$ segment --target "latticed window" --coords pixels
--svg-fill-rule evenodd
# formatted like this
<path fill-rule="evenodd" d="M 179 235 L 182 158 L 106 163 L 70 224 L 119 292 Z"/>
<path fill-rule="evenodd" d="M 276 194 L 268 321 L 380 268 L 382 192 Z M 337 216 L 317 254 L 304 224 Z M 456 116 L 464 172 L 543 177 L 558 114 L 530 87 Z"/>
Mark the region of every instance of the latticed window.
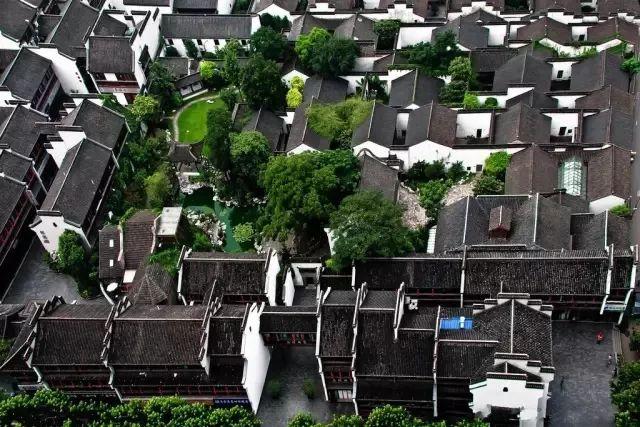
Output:
<path fill-rule="evenodd" d="M 586 179 L 586 174 L 581 160 L 575 156 L 562 163 L 559 172 L 559 188 L 564 188 L 567 194 L 578 196 L 584 195 Z"/>

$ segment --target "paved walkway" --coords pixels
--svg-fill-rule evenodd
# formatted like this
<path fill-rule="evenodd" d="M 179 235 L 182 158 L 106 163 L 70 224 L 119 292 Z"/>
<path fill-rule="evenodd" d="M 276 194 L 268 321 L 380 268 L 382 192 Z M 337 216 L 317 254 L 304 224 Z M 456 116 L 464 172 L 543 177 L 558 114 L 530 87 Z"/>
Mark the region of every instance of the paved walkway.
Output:
<path fill-rule="evenodd" d="M 79 303 L 95 303 L 102 304 L 107 303 L 105 299 L 101 297 L 93 300 L 86 300 L 80 297 L 77 291 L 77 287 L 75 281 L 67 275 L 56 273 L 50 269 L 43 259 L 45 250 L 36 238 L 29 249 L 24 261 L 2 300 L 2 303 L 25 303 L 32 300 L 44 300 L 52 298 L 54 296 L 62 296 L 67 303 L 75 301 Z"/>
<path fill-rule="evenodd" d="M 178 126 L 178 118 L 183 111 L 191 105 L 197 102 L 208 99 L 216 98 L 218 96 L 218 92 L 206 95 L 202 94 L 203 95 L 198 95 L 182 106 L 174 113 L 171 119 L 172 121 L 173 134 L 176 141 L 180 142 L 180 138 Z"/>
<path fill-rule="evenodd" d="M 551 384 L 551 397 L 548 410 L 551 426 L 565 427 L 580 426 L 608 427 L 614 425 L 614 410 L 610 398 L 610 384 L 613 368 L 607 366 L 608 355 L 613 352 L 612 333 L 613 327 L 612 323 L 556 321 L 553 324 L 553 360 L 556 371 L 555 379 Z M 605 335 L 604 343 L 598 345 L 595 338 L 598 331 L 603 331 Z"/>
<path fill-rule="evenodd" d="M 287 420 L 300 412 L 310 412 L 317 422 L 325 422 L 331 420 L 336 413 L 353 413 L 354 409 L 352 404 L 338 404 L 325 401 L 320 378 L 318 372 L 318 366 L 315 354 L 315 346 L 303 347 L 279 348 L 273 350 L 267 377 L 267 381 L 274 378 L 278 378 L 283 386 L 282 396 L 277 400 L 272 399 L 264 388 L 258 412 L 259 417 L 263 422 L 263 426 L 277 427 L 286 426 Z M 316 387 L 316 395 L 314 399 L 308 399 L 302 390 L 302 383 L 307 378 L 314 380 Z"/>

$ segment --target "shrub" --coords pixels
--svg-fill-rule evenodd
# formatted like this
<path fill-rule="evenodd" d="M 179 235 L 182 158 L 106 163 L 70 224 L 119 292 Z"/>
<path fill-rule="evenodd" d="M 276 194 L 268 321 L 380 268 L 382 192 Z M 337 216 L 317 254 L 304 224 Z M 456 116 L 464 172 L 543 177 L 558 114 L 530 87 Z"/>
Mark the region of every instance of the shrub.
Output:
<path fill-rule="evenodd" d="M 373 102 L 355 98 L 351 98 L 342 102 L 331 104 L 325 104 L 315 103 L 307 109 L 306 114 L 308 118 L 309 126 L 318 134 L 328 139 L 332 140 L 340 135 L 340 133 L 346 130 L 352 132 L 370 115 L 373 107 Z"/>
<path fill-rule="evenodd" d="M 194 59 L 198 58 L 199 54 L 199 50 L 195 44 L 191 39 L 184 39 L 183 42 L 184 45 L 186 50 L 187 56 Z"/>
<path fill-rule="evenodd" d="M 288 90 L 286 97 L 287 107 L 291 108 L 295 108 L 299 106 L 302 102 L 303 100 L 303 96 L 299 89 L 295 87 L 293 87 Z"/>
<path fill-rule="evenodd" d="M 621 66 L 622 70 L 629 72 L 630 74 L 634 74 L 640 71 L 640 58 L 638 57 L 633 57 L 624 61 Z"/>
<path fill-rule="evenodd" d="M 416 162 L 407 172 L 406 178 L 408 185 L 414 188 L 419 184 L 433 180 L 438 180 L 446 178 L 445 163 L 441 160 L 437 160 L 430 163 L 423 161 Z"/>
<path fill-rule="evenodd" d="M 302 92 L 304 88 L 305 84 L 304 80 L 299 76 L 295 76 L 291 78 L 289 85 L 291 88 L 295 88 Z"/>
<path fill-rule="evenodd" d="M 455 183 L 467 178 L 468 174 L 462 162 L 458 161 L 453 163 L 449 168 L 446 173 L 446 178 L 452 182 Z"/>
<path fill-rule="evenodd" d="M 633 211 L 628 204 L 620 204 L 610 209 L 610 213 L 620 217 L 627 218 L 631 217 L 633 213 Z"/>
<path fill-rule="evenodd" d="M 261 14 L 260 17 L 260 21 L 262 26 L 270 27 L 275 31 L 279 33 L 283 31 L 282 30 L 290 28 L 290 23 L 286 17 L 280 17 L 268 14 Z"/>
<path fill-rule="evenodd" d="M 484 103 L 484 107 L 487 108 L 497 108 L 498 106 L 498 102 L 496 98 L 494 97 L 487 97 Z"/>
<path fill-rule="evenodd" d="M 209 61 L 202 61 L 200 64 L 200 75 L 204 84 L 209 88 L 214 89 L 220 89 L 226 84 L 226 80 L 222 71 L 216 67 L 216 63 Z"/>
<path fill-rule="evenodd" d="M 236 225 L 233 229 L 233 235 L 236 241 L 241 244 L 250 242 L 254 239 L 255 233 L 253 227 L 251 223 L 243 223 Z"/>
<path fill-rule="evenodd" d="M 363 419 L 357 415 L 343 415 L 339 416 L 335 416 L 325 427 L 363 427 L 364 423 Z"/>
<path fill-rule="evenodd" d="M 267 382 L 266 387 L 268 395 L 273 399 L 279 399 L 281 396 L 283 387 L 281 381 L 278 379 L 272 379 Z"/>
<path fill-rule="evenodd" d="M 312 427 L 316 426 L 316 422 L 310 414 L 306 413 L 299 413 L 290 419 L 287 425 L 289 427 Z"/>
<path fill-rule="evenodd" d="M 463 101 L 463 107 L 466 109 L 478 109 L 482 107 L 478 98 L 475 94 L 474 94 L 466 92 L 464 96 Z"/>
<path fill-rule="evenodd" d="M 484 195 L 499 194 L 503 194 L 504 190 L 504 183 L 501 181 L 490 175 L 482 174 L 476 181 L 473 188 L 474 195 Z"/>
<path fill-rule="evenodd" d="M 631 332 L 630 337 L 630 342 L 629 346 L 632 351 L 640 351 L 640 329 L 636 329 Z"/>
<path fill-rule="evenodd" d="M 439 212 L 443 205 L 443 200 L 449 188 L 449 183 L 442 180 L 433 180 L 424 184 L 419 187 L 420 199 L 420 205 L 425 209 L 428 216 L 430 219 L 437 221 Z"/>
<path fill-rule="evenodd" d="M 509 164 L 511 155 L 504 151 L 499 151 L 490 154 L 488 158 L 485 160 L 484 169 L 484 174 L 486 174 L 496 178 L 501 181 L 505 181 L 506 170 Z"/>
<path fill-rule="evenodd" d="M 315 396 L 315 385 L 312 379 L 307 378 L 303 381 L 302 388 L 302 389 L 304 393 L 309 399 L 313 399 Z"/>
<path fill-rule="evenodd" d="M 165 56 L 168 57 L 179 57 L 179 53 L 177 49 L 173 46 L 166 46 L 164 50 Z"/>
<path fill-rule="evenodd" d="M 177 277 L 178 273 L 178 269 L 177 265 L 179 258 L 180 254 L 180 250 L 174 247 L 172 247 L 156 252 L 149 257 L 149 264 L 157 264 L 161 265 L 163 269 L 173 277 Z"/>

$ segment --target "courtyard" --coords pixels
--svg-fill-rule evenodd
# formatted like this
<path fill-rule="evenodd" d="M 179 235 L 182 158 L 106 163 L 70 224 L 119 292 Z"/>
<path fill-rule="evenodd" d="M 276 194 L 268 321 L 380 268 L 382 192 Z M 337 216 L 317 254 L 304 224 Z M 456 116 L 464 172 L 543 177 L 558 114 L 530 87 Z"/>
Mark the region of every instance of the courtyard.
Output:
<path fill-rule="evenodd" d="M 604 322 L 588 322 L 554 321 L 553 326 L 553 360 L 556 371 L 554 380 L 551 384 L 551 394 L 548 411 L 551 426 L 590 426 L 605 427 L 614 425 L 614 409 L 611 402 L 609 384 L 613 375 L 613 366 L 607 366 L 608 355 L 614 353 L 613 340 L 613 324 Z M 596 344 L 596 335 L 600 330 L 604 333 L 605 339 L 601 344 Z"/>

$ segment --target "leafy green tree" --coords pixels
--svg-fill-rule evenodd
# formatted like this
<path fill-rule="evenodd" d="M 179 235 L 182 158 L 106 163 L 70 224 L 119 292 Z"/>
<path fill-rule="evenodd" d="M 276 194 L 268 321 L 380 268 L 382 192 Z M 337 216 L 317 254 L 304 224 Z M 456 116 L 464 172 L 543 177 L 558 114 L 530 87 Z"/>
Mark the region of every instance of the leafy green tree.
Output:
<path fill-rule="evenodd" d="M 168 165 L 163 165 L 158 170 L 148 177 L 145 180 L 146 203 L 148 208 L 155 209 L 161 209 L 168 204 L 169 204 L 174 194 L 174 189 L 172 177 L 172 171 Z"/>
<path fill-rule="evenodd" d="M 281 17 L 268 14 L 261 14 L 260 17 L 261 26 L 268 27 L 272 28 L 275 32 L 280 33 L 284 30 L 290 28 L 290 24 L 289 20 L 285 17 Z"/>
<path fill-rule="evenodd" d="M 473 189 L 474 195 L 480 195 L 503 194 L 504 192 L 504 182 L 499 180 L 491 175 L 486 174 L 482 174 L 475 182 Z"/>
<path fill-rule="evenodd" d="M 461 106 L 468 89 L 468 83 L 464 81 L 453 80 L 448 84 L 447 84 L 441 88 L 440 95 L 439 99 L 441 103 L 449 106 L 456 107 Z"/>
<path fill-rule="evenodd" d="M 368 101 L 357 98 L 351 98 L 341 102 L 330 104 L 325 104 L 315 103 L 307 109 L 306 114 L 311 128 L 320 135 L 331 140 L 336 139 L 342 132 L 346 132 L 350 135 L 366 118 L 370 116 L 373 105 L 373 101 Z"/>
<path fill-rule="evenodd" d="M 261 55 L 256 55 L 250 58 L 242 72 L 240 86 L 242 92 L 248 104 L 254 108 L 259 108 L 263 105 L 271 109 L 275 109 L 282 108 L 285 104 L 285 98 L 287 90 L 286 86 L 281 78 L 279 69 L 277 65 L 274 61 L 264 59 Z"/>
<path fill-rule="evenodd" d="M 168 57 L 178 57 L 180 56 L 178 50 L 173 46 L 165 46 L 164 51 L 165 56 Z"/>
<path fill-rule="evenodd" d="M 343 415 L 339 416 L 336 416 L 328 423 L 326 427 L 363 427 L 364 423 L 363 419 L 357 415 Z"/>
<path fill-rule="evenodd" d="M 162 113 L 159 101 L 152 96 L 138 94 L 130 108 L 131 113 L 138 121 L 147 123 L 151 125 L 158 123 L 160 121 Z"/>
<path fill-rule="evenodd" d="M 639 72 L 640 70 L 640 58 L 638 57 L 633 57 L 624 61 L 621 65 L 621 69 L 631 74 L 635 74 Z"/>
<path fill-rule="evenodd" d="M 332 37 L 328 31 L 320 27 L 314 27 L 309 33 L 300 35 L 296 41 L 294 49 L 302 65 L 308 69 L 312 70 L 312 60 L 316 47 L 329 41 Z"/>
<path fill-rule="evenodd" d="M 312 56 L 310 60 L 311 69 L 318 74 L 327 77 L 335 77 L 348 72 L 352 70 L 355 65 L 355 61 L 358 55 L 359 50 L 357 45 L 354 40 L 332 37 L 323 43 L 312 46 Z"/>
<path fill-rule="evenodd" d="M 449 189 L 450 185 L 447 181 L 441 180 L 433 180 L 419 186 L 420 200 L 420 204 L 426 211 L 428 217 L 437 222 L 439 212 L 443 205 L 443 201 Z"/>
<path fill-rule="evenodd" d="M 409 170 L 407 171 L 406 178 L 407 185 L 415 189 L 419 184 L 434 180 L 440 180 L 446 178 L 446 170 L 444 161 L 440 160 L 436 160 L 432 162 L 419 161 L 413 164 Z"/>
<path fill-rule="evenodd" d="M 210 61 L 200 61 L 200 75 L 204 84 L 209 88 L 214 89 L 219 89 L 223 87 L 226 83 L 223 72 L 219 69 L 217 67 L 215 63 Z"/>
<path fill-rule="evenodd" d="M 323 152 L 309 152 L 288 156 L 273 157 L 268 164 L 262 178 L 267 201 L 260 222 L 263 234 L 268 237 L 273 237 L 285 240 L 291 233 L 311 228 L 320 232 L 327 223 L 330 215 L 337 207 L 343 198 L 354 191 L 359 180 L 358 159 L 349 150 L 334 150 Z"/>
<path fill-rule="evenodd" d="M 218 50 L 218 53 L 223 60 L 223 74 L 227 82 L 229 82 L 235 86 L 239 86 L 241 69 L 238 58 L 238 52 L 242 50 L 241 44 L 236 39 L 231 39 L 226 43 L 224 47 Z"/>
<path fill-rule="evenodd" d="M 448 68 L 448 74 L 450 75 L 452 80 L 471 82 L 475 78 L 475 74 L 470 60 L 468 57 L 458 56 L 451 61 Z"/>
<path fill-rule="evenodd" d="M 365 423 L 365 427 L 413 427 L 424 426 L 421 420 L 413 417 L 404 407 L 398 406 L 385 405 L 385 406 L 375 408 L 369 415 Z"/>
<path fill-rule="evenodd" d="M 282 57 L 287 45 L 287 43 L 283 36 L 278 32 L 267 26 L 259 28 L 251 37 L 250 44 L 251 54 L 261 54 L 265 59 L 276 60 Z"/>
<path fill-rule="evenodd" d="M 421 42 L 406 49 L 409 63 L 418 66 L 423 73 L 433 76 L 442 76 L 447 74 L 449 65 L 453 59 L 461 54 L 461 52 L 457 45 L 454 32 L 448 31 L 446 32 L 437 34 L 433 43 Z"/>
<path fill-rule="evenodd" d="M 454 183 L 456 183 L 462 180 L 467 178 L 468 174 L 462 162 L 458 161 L 452 164 L 447 171 L 446 174 L 447 179 Z"/>
<path fill-rule="evenodd" d="M 230 157 L 229 134 L 231 130 L 231 115 L 226 105 L 213 105 L 207 115 L 207 132 L 204 139 L 203 153 L 211 162 L 214 167 L 219 170 L 224 172 L 228 170 L 230 162 Z"/>
<path fill-rule="evenodd" d="M 171 247 L 157 251 L 150 256 L 148 262 L 151 264 L 158 264 L 162 266 L 164 270 L 168 273 L 173 277 L 177 277 L 178 273 L 178 269 L 177 264 L 179 260 L 180 250 L 175 247 Z"/>
<path fill-rule="evenodd" d="M 148 93 L 153 96 L 159 101 L 161 111 L 167 113 L 176 108 L 182 102 L 180 93 L 176 90 L 173 77 L 167 68 L 163 66 L 160 62 L 154 61 L 149 68 L 147 81 Z"/>
<path fill-rule="evenodd" d="M 625 218 L 629 218 L 633 215 L 633 211 L 630 206 L 625 203 L 615 206 L 610 209 L 610 214 L 611 213 L 617 216 Z"/>
<path fill-rule="evenodd" d="M 188 57 L 193 59 L 197 59 L 199 56 L 199 50 L 193 41 L 194 40 L 188 39 L 184 39 L 183 41 L 186 51 Z"/>
<path fill-rule="evenodd" d="M 295 87 L 293 87 L 289 89 L 287 93 L 286 98 L 287 107 L 291 108 L 295 108 L 299 106 L 303 101 L 303 96 L 299 89 Z"/>
<path fill-rule="evenodd" d="M 61 235 L 58 241 L 58 248 L 56 252 L 56 256 L 57 264 L 61 272 L 68 274 L 75 278 L 84 270 L 86 257 L 85 249 L 83 245 L 83 241 L 81 236 L 75 232 L 70 230 L 65 230 Z"/>
<path fill-rule="evenodd" d="M 287 427 L 315 427 L 316 423 L 312 416 L 308 413 L 299 413 L 291 418 L 288 422 Z"/>
<path fill-rule="evenodd" d="M 354 260 L 360 260 L 368 256 L 379 256 L 388 257 L 401 255 L 414 249 L 410 244 L 409 231 L 402 223 L 403 209 L 397 205 L 384 198 L 380 192 L 363 191 L 347 197 L 343 200 L 338 209 L 331 215 L 330 224 L 334 239 L 334 253 L 328 265 L 338 271 L 347 266 Z"/>
<path fill-rule="evenodd" d="M 624 363 L 619 370 L 618 375 L 611 384 L 611 397 L 618 410 L 616 417 L 616 426 L 623 427 L 640 425 L 640 361 Z"/>
<path fill-rule="evenodd" d="M 511 155 L 504 151 L 499 151 L 490 154 L 488 158 L 485 161 L 483 173 L 494 177 L 501 181 L 505 181 L 506 170 L 510 162 Z"/>
<path fill-rule="evenodd" d="M 451 76 L 451 82 L 441 89 L 440 100 L 444 103 L 452 105 L 462 103 L 469 101 L 469 108 L 480 108 L 479 101 L 471 97 L 467 98 L 467 93 L 471 86 L 475 85 L 475 74 L 472 67 L 470 59 L 467 57 L 458 56 L 451 61 L 447 70 L 447 74 Z"/>
<path fill-rule="evenodd" d="M 251 197 L 258 197 L 262 196 L 262 190 L 259 185 L 259 179 L 271 156 L 271 148 L 269 142 L 264 135 L 259 132 L 253 131 L 249 131 L 236 134 L 231 137 L 231 146 L 230 150 L 231 162 L 231 170 L 235 187 L 244 195 Z"/>
<path fill-rule="evenodd" d="M 399 30 L 400 26 L 400 21 L 391 19 L 384 19 L 374 23 L 373 32 L 378 36 L 377 49 L 389 49 L 393 48 L 393 44 L 395 37 Z"/>
<path fill-rule="evenodd" d="M 234 87 L 226 87 L 221 90 L 219 96 L 220 98 L 225 104 L 229 110 L 232 110 L 239 99 L 239 95 L 238 90 Z"/>

